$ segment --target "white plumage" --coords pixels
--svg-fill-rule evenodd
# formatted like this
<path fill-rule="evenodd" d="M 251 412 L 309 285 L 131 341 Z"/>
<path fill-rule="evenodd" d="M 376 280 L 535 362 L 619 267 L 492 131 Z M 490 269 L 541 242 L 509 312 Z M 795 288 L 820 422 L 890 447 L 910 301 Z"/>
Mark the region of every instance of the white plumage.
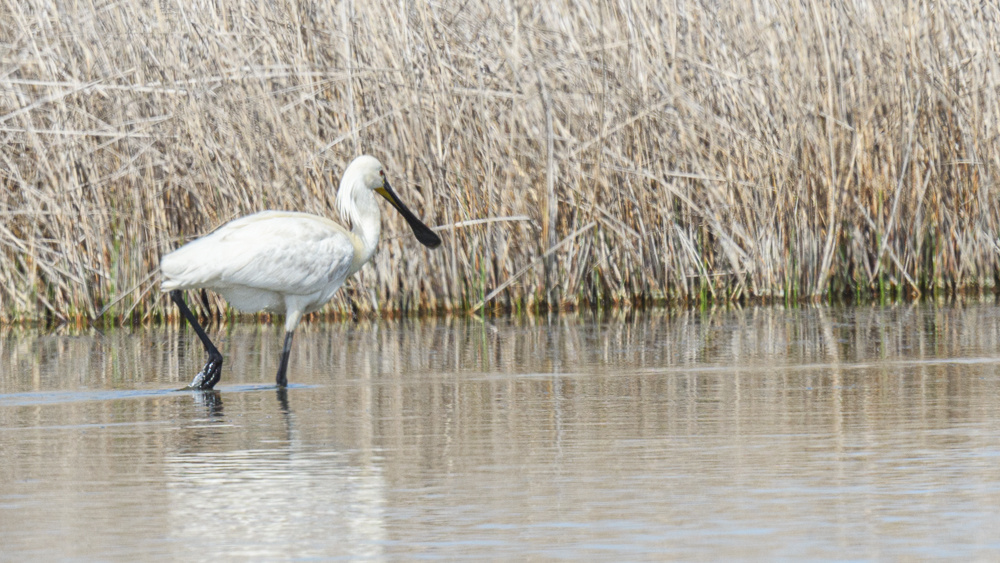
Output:
<path fill-rule="evenodd" d="M 293 332 L 303 315 L 318 310 L 333 297 L 346 280 L 372 258 L 380 235 L 381 221 L 375 193 L 387 199 L 406 219 L 420 242 L 432 248 L 440 244 L 440 238 L 410 212 L 392 190 L 378 160 L 370 156 L 360 156 L 349 165 L 342 178 L 336 202 L 342 218 L 352 223 L 351 231 L 325 217 L 304 213 L 277 211 L 265 211 L 237 219 L 163 257 L 161 261 L 162 291 L 168 292 L 200 337 L 209 355 L 209 360 L 192 382 L 189 388 L 212 389 L 221 374 L 222 357 L 184 304 L 180 290 L 206 288 L 218 292 L 233 306 L 244 312 L 266 311 L 285 315 L 285 345 L 276 381 L 280 388 L 287 384 L 285 374 Z"/>
<path fill-rule="evenodd" d="M 161 263 L 163 292 L 180 289 L 209 288 L 221 294 L 231 305 L 244 312 L 266 311 L 281 314 L 299 309 L 304 314 L 317 310 L 331 298 L 349 276 L 357 272 L 364 263 L 364 259 L 354 259 L 364 251 L 356 236 L 339 225 L 323 217 L 304 213 L 265 211 L 232 221 L 211 234 L 190 243 L 164 257 Z M 298 321 L 291 314 L 286 321 L 286 330 L 294 329 Z"/>

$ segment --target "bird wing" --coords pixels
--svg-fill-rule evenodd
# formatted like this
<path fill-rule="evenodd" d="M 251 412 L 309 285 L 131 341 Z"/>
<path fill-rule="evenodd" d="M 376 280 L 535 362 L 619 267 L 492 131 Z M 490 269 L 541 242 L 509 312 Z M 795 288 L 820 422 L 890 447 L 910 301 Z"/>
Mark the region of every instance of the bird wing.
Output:
<path fill-rule="evenodd" d="M 311 214 L 269 211 L 253 214 L 228 223 L 211 234 L 191 242 L 164 257 L 161 262 L 164 291 L 202 287 L 211 288 L 245 287 L 287 294 L 307 295 L 329 288 L 332 283 L 339 287 L 352 269 L 357 245 L 356 236 L 329 219 Z"/>

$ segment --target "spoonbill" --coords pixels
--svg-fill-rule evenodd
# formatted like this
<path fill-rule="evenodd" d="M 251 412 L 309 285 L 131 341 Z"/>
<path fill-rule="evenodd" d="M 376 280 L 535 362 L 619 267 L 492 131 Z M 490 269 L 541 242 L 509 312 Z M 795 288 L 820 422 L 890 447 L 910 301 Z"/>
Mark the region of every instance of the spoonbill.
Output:
<path fill-rule="evenodd" d="M 279 389 L 287 386 L 286 374 L 293 334 L 303 315 L 318 310 L 332 298 L 348 277 L 359 271 L 373 256 L 381 231 L 381 215 L 375 194 L 382 196 L 406 219 L 418 241 L 430 248 L 438 247 L 442 240 L 405 206 L 390 186 L 382 165 L 375 157 L 364 155 L 356 158 L 345 170 L 337 193 L 336 204 L 341 218 L 352 225 L 350 230 L 324 217 L 306 213 L 279 211 L 263 211 L 234 220 L 162 257 L 160 266 L 162 275 L 161 291 L 166 292 L 198 335 L 208 355 L 208 361 L 187 388 L 201 390 L 212 389 L 221 376 L 223 357 L 185 303 L 182 290 L 206 288 L 221 294 L 231 305 L 243 312 L 266 311 L 285 315 L 285 339 L 276 379 Z"/>

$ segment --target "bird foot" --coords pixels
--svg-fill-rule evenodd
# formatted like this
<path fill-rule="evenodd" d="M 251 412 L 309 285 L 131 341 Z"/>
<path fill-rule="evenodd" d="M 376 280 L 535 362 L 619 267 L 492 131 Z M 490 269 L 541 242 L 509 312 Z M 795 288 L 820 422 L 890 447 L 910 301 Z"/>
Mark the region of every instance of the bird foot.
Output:
<path fill-rule="evenodd" d="M 211 390 L 220 379 L 223 362 L 223 357 L 220 355 L 211 355 L 203 368 L 194 378 L 186 389 L 193 390 Z"/>

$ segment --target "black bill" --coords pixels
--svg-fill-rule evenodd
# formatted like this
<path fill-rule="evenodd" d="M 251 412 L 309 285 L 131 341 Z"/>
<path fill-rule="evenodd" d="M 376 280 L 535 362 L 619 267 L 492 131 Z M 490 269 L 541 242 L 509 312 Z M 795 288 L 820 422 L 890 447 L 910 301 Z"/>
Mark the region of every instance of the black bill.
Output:
<path fill-rule="evenodd" d="M 410 226 L 417 240 L 424 245 L 430 248 L 437 248 L 442 242 L 439 236 L 435 233 L 414 215 L 400 200 L 390 186 L 388 180 L 384 180 L 384 188 L 379 188 L 375 190 L 387 200 L 403 216 Z"/>

